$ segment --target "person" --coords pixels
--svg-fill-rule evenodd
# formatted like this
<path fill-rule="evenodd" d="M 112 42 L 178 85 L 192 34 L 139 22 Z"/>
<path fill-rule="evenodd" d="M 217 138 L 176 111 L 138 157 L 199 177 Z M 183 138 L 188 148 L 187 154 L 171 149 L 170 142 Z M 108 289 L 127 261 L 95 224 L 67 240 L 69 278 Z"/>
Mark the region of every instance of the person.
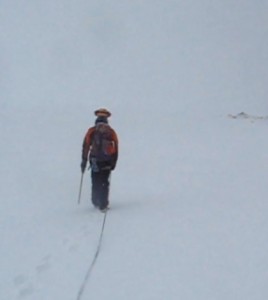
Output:
<path fill-rule="evenodd" d="M 103 211 L 108 210 L 109 199 L 110 173 L 115 169 L 118 157 L 118 138 L 115 131 L 108 123 L 108 118 L 112 115 L 107 109 L 101 108 L 95 111 L 96 118 L 95 122 L 95 126 L 89 128 L 84 138 L 82 148 L 82 155 L 81 170 L 84 174 L 88 160 L 91 168 L 91 177 L 92 189 L 91 200 L 93 205 Z"/>

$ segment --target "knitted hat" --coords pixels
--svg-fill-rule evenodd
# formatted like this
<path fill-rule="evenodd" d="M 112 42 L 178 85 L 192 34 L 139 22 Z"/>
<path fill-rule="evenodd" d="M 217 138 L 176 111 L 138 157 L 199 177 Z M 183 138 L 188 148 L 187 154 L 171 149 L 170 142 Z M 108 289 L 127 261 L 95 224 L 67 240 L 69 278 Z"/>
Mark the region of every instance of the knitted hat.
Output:
<path fill-rule="evenodd" d="M 111 113 L 107 110 L 105 108 L 101 108 L 99 109 L 94 112 L 97 117 L 105 117 L 107 118 L 111 116 Z"/>

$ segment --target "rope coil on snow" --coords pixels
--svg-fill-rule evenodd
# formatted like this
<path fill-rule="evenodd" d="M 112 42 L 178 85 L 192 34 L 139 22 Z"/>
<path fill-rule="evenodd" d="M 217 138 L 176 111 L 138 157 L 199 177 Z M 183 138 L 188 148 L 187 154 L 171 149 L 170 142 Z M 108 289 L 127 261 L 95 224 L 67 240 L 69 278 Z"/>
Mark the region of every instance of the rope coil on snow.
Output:
<path fill-rule="evenodd" d="M 88 269 L 84 279 L 82 283 L 77 296 L 77 300 L 80 300 L 82 297 L 84 290 L 89 279 L 100 252 L 103 236 L 106 219 L 107 211 L 106 211 L 104 215 L 101 232 L 99 238 L 98 245 L 93 259 Z"/>

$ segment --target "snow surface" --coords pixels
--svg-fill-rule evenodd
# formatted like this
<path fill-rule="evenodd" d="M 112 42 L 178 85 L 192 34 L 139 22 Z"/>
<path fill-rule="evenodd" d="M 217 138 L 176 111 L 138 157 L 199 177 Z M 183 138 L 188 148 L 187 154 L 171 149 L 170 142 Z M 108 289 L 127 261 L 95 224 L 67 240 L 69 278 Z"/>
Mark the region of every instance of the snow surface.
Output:
<path fill-rule="evenodd" d="M 268 41 L 267 1 L 153 0 L 110 1 L 84 0 L 36 0 L 21 1 L 0 0 L 0 133 L 1 137 L 0 224 L 0 300 L 28 299 L 33 300 L 75 300 L 86 273 L 95 255 L 104 215 L 90 207 L 90 173 L 85 176 L 81 204 L 77 205 L 80 176 L 80 160 L 82 140 L 86 131 L 94 122 L 93 110 L 105 106 L 112 111 L 111 125 L 117 130 L 120 140 L 120 155 L 117 168 L 112 175 L 110 196 L 111 208 L 107 216 L 100 254 L 85 289 L 82 299 L 99 300 L 178 300 L 263 300 L 268 298 L 268 238 L 267 143 Z M 248 118 L 232 117 L 242 113 Z"/>

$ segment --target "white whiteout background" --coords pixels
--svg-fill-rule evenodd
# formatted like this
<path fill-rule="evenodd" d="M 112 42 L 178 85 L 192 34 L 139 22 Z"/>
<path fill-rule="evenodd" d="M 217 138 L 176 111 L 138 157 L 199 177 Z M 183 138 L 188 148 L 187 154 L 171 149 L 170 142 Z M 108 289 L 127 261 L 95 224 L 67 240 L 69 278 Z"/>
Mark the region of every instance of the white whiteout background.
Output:
<path fill-rule="evenodd" d="M 262 300 L 268 298 L 268 240 L 267 142 L 268 42 L 267 1 L 151 0 L 112 1 L 82 0 L 35 0 L 21 1 L 0 0 L 0 164 L 0 300 L 26 299 L 33 300 L 75 300 L 96 249 L 104 215 L 90 207 L 90 173 L 85 174 L 81 203 L 77 205 L 78 190 L 81 176 L 80 169 L 81 144 L 85 133 L 94 122 L 94 110 L 104 106 L 113 112 L 110 123 L 117 132 L 120 140 L 120 154 L 117 169 L 112 173 L 110 197 L 111 209 L 107 215 L 101 251 L 85 290 L 82 299 L 101 300 L 111 299 L 122 300 L 216 300 Z M 229 118 L 229 114 L 235 116 L 242 112 L 248 114 L 249 118 Z"/>

